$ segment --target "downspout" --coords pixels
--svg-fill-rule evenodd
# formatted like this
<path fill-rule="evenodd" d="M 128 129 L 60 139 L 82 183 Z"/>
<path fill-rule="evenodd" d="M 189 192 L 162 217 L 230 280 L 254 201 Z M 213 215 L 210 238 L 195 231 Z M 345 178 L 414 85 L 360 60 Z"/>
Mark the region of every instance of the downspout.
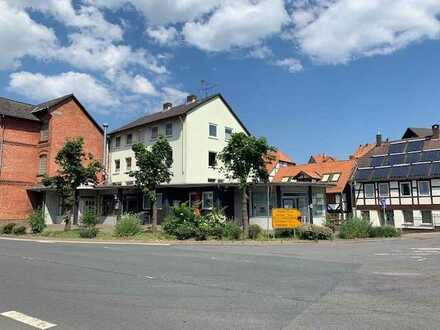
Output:
<path fill-rule="evenodd" d="M 0 138 L 0 179 L 1 177 L 2 170 L 3 164 L 3 156 L 4 144 L 4 140 L 6 125 L 6 119 L 5 115 L 2 114 L 0 118 L 0 126 L 2 130 Z"/>
<path fill-rule="evenodd" d="M 310 186 L 308 186 L 308 192 L 309 208 L 308 206 L 309 214 L 309 223 L 312 224 L 313 224 L 313 202 L 312 187 Z"/>
<path fill-rule="evenodd" d="M 184 141 L 184 137 L 186 137 L 186 135 L 184 135 L 184 121 L 182 118 L 182 116 L 179 116 L 179 118 L 181 122 L 181 128 L 182 126 L 181 133 L 181 151 L 182 171 L 182 175 L 185 175 L 185 158 L 186 152 L 184 149 L 185 144 Z M 183 180 L 186 182 L 186 179 Z"/>
<path fill-rule="evenodd" d="M 108 125 L 109 124 L 105 123 L 102 125 L 104 130 L 103 137 L 103 164 L 104 170 L 105 180 L 107 183 L 109 179 L 108 158 L 108 152 L 107 133 Z"/>

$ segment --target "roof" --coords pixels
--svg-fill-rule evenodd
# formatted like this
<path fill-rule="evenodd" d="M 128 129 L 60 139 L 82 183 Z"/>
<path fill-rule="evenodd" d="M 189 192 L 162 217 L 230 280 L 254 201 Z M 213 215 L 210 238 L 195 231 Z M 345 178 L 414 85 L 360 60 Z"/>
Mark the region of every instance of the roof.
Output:
<path fill-rule="evenodd" d="M 230 111 L 235 118 L 240 124 L 248 135 L 249 132 L 235 113 L 229 105 L 225 100 L 221 94 L 215 94 L 191 103 L 187 103 L 175 106 L 167 110 L 154 113 L 141 117 L 118 128 L 110 132 L 109 135 L 112 135 L 129 129 L 163 120 L 185 115 L 191 111 L 207 103 L 216 98 L 220 98 Z"/>
<path fill-rule="evenodd" d="M 423 137 L 429 137 L 433 135 L 433 133 L 432 128 L 421 128 L 409 127 L 411 128 L 407 128 L 407 129 L 402 137 L 402 139 L 414 138 L 418 137 L 422 138 Z"/>
<path fill-rule="evenodd" d="M 61 96 L 61 97 L 50 100 L 39 104 L 33 108 L 32 113 L 36 113 L 40 111 L 45 110 L 57 105 L 62 102 L 71 98 L 75 96 L 73 94 L 69 94 L 67 95 Z"/>
<path fill-rule="evenodd" d="M 282 162 L 287 163 L 295 166 L 295 162 L 286 154 L 281 151 L 277 151 L 275 152 L 270 153 L 270 159 L 267 161 L 266 165 L 266 169 L 269 174 L 273 171 L 272 170 L 276 167 L 277 163 Z"/>
<path fill-rule="evenodd" d="M 24 119 L 34 121 L 40 121 L 36 116 L 32 114 L 32 112 L 34 105 L 29 104 L 12 100 L 0 96 L 0 113 L 6 116 Z"/>
<path fill-rule="evenodd" d="M 365 145 L 360 145 L 351 156 L 352 159 L 358 159 L 364 156 L 374 148 L 376 146 L 373 144 L 363 144 Z"/>
<path fill-rule="evenodd" d="M 440 139 L 435 139 L 428 137 L 423 138 L 418 138 L 404 139 L 392 141 L 386 141 L 375 147 L 363 157 L 358 160 L 358 168 L 354 177 L 356 181 L 360 182 L 381 181 L 395 180 L 396 181 L 440 177 Z"/>
<path fill-rule="evenodd" d="M 340 173 L 340 177 L 336 183 L 336 186 L 327 187 L 327 193 L 339 193 L 343 191 L 351 178 L 353 171 L 355 167 L 355 160 L 343 160 L 341 161 L 335 161 L 319 163 L 313 163 L 301 165 L 284 167 L 279 170 L 275 176 L 273 182 L 282 182 L 283 177 L 294 177 L 303 172 L 313 178 L 321 179 L 324 174 Z"/>
<path fill-rule="evenodd" d="M 336 158 L 323 154 L 318 154 L 316 155 L 312 155 L 309 160 L 309 163 L 319 163 L 332 162 L 336 161 Z"/>

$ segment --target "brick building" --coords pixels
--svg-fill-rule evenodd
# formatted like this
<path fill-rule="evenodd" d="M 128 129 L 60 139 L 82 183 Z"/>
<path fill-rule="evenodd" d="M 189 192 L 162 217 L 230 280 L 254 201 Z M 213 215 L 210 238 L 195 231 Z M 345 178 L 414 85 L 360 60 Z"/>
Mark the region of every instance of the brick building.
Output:
<path fill-rule="evenodd" d="M 43 194 L 28 189 L 38 184 L 44 175 L 51 176 L 57 174 L 57 166 L 55 162 L 56 155 L 68 138 L 83 137 L 85 150 L 93 154 L 95 159 L 102 160 L 103 156 L 103 131 L 74 95 L 70 94 L 38 105 L 32 105 L 0 97 L 0 221 L 15 221 L 24 220 L 31 210 L 43 202 Z"/>

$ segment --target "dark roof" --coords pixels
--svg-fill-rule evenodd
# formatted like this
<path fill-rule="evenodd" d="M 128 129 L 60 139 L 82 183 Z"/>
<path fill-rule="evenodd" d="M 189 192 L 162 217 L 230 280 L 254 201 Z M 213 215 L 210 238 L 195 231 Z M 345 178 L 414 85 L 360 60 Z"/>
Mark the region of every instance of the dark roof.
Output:
<path fill-rule="evenodd" d="M 214 99 L 218 97 L 221 99 L 231 112 L 236 119 L 247 133 L 249 134 L 249 132 L 229 105 L 222 96 L 221 94 L 215 94 L 191 103 L 186 103 L 181 105 L 175 106 L 168 110 L 158 112 L 141 117 L 110 132 L 109 135 L 117 133 L 133 128 L 147 124 L 184 115 L 200 106 L 205 104 Z"/>
<path fill-rule="evenodd" d="M 409 127 L 411 128 L 407 128 L 407 129 L 402 137 L 402 139 L 415 138 L 419 137 L 421 138 L 425 137 L 429 137 L 433 135 L 433 133 L 432 128 L 419 128 Z"/>
<path fill-rule="evenodd" d="M 73 94 L 70 94 L 62 96 L 61 97 L 50 100 L 39 104 L 33 108 L 32 113 L 36 113 L 40 111 L 48 109 L 74 96 Z"/>
<path fill-rule="evenodd" d="M 29 104 L 12 100 L 0 96 L 0 114 L 6 115 L 6 116 L 19 118 L 29 120 L 36 121 L 40 121 L 37 117 L 32 114 L 32 110 L 34 107 L 34 105 Z"/>

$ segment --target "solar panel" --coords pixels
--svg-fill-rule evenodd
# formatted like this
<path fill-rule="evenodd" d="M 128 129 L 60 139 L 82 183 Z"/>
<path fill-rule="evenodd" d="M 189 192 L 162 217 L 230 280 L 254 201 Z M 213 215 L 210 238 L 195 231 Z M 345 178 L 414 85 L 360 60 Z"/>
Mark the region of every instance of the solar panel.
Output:
<path fill-rule="evenodd" d="M 390 154 L 399 153 L 403 153 L 405 150 L 405 146 L 406 148 L 407 143 L 398 143 L 396 144 L 390 144 L 389 148 L 389 152 Z"/>
<path fill-rule="evenodd" d="M 416 153 L 412 153 L 406 154 L 405 163 L 412 163 L 419 162 L 421 157 L 421 153 L 419 152 L 414 152 Z"/>
<path fill-rule="evenodd" d="M 440 163 L 433 163 L 432 165 L 431 172 L 431 176 L 440 176 Z"/>
<path fill-rule="evenodd" d="M 369 180 L 371 175 L 373 171 L 372 169 L 359 169 L 356 171 L 355 180 L 362 181 L 367 181 Z"/>
<path fill-rule="evenodd" d="M 430 150 L 432 151 L 428 151 L 422 152 L 421 161 L 433 161 L 440 160 L 440 151 L 436 150 Z"/>
<path fill-rule="evenodd" d="M 390 178 L 406 178 L 408 175 L 410 166 L 398 166 L 396 167 L 392 167 L 390 174 Z"/>
<path fill-rule="evenodd" d="M 406 152 L 417 151 L 421 151 L 423 148 L 424 142 L 423 140 L 421 141 L 415 141 L 409 142 L 407 147 Z"/>
<path fill-rule="evenodd" d="M 423 164 L 415 164 L 411 165 L 409 176 L 414 177 L 422 177 L 429 176 L 431 165 L 430 163 L 425 163 Z"/>
<path fill-rule="evenodd" d="M 385 158 L 384 156 L 381 156 L 377 157 L 373 157 L 371 160 L 371 166 L 375 167 L 380 166 L 382 166 L 383 163 Z"/>
<path fill-rule="evenodd" d="M 385 167 L 387 168 L 375 168 L 372 174 L 371 179 L 372 180 L 381 180 L 388 179 L 391 168 L 389 167 Z"/>
<path fill-rule="evenodd" d="M 393 165 L 406 163 L 405 162 L 405 154 L 398 154 L 394 155 L 390 155 L 389 158 L 389 165 Z"/>

